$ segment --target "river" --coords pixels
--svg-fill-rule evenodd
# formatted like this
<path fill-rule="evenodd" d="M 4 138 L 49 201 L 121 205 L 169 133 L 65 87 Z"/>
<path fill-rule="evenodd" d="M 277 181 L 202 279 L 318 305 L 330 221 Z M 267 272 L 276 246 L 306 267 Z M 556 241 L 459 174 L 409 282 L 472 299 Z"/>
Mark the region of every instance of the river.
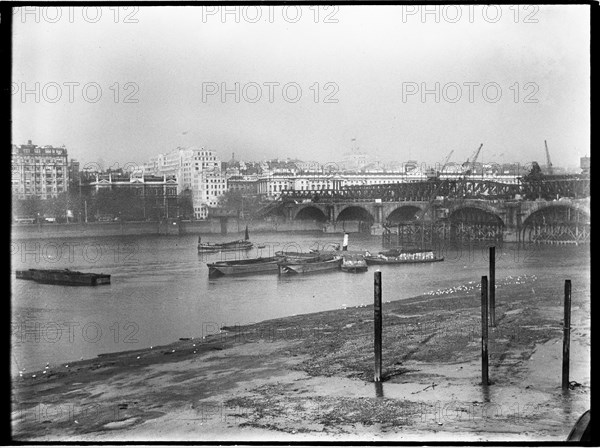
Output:
<path fill-rule="evenodd" d="M 207 262 L 233 258 L 235 254 L 199 255 L 196 248 L 197 235 L 179 236 L 139 236 L 66 238 L 38 241 L 12 239 L 11 245 L 11 344 L 12 372 L 39 370 L 45 367 L 106 353 L 147 347 L 169 343 L 183 337 L 198 337 L 218 331 L 219 327 L 251 323 L 273 318 L 373 303 L 373 267 L 365 274 L 348 274 L 340 271 L 293 277 L 280 277 L 276 274 L 231 278 L 208 279 Z M 436 247 L 446 261 L 438 263 L 391 266 L 381 266 L 384 301 L 405 299 L 438 289 L 452 287 L 479 280 L 488 273 L 487 246 L 473 247 L 451 245 Z M 496 250 L 496 278 L 533 274 L 541 281 L 556 283 L 557 294 L 561 294 L 563 281 L 571 273 L 579 273 L 584 282 L 589 283 L 590 246 L 538 246 L 520 249 L 514 244 L 505 244 Z M 248 252 L 247 256 L 267 255 L 277 250 L 305 250 L 340 243 L 343 236 L 311 232 L 307 233 L 257 233 L 251 235 L 252 242 L 266 247 Z M 94 287 L 46 285 L 15 278 L 15 270 L 29 268 L 59 268 L 111 274 L 111 284 Z M 349 250 L 382 250 L 380 237 L 351 234 Z M 223 237 L 216 235 L 202 236 L 203 242 L 243 238 L 242 234 Z"/>

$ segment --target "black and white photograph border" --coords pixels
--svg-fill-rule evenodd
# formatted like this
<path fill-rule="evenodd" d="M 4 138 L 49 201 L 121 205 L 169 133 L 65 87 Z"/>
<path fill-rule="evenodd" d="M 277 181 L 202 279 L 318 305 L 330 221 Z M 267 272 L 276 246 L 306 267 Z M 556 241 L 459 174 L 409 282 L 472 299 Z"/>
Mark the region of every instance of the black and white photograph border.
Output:
<path fill-rule="evenodd" d="M 10 427 L 12 443 L 391 443 L 580 443 L 591 442 L 591 115 L 591 22 L 597 3 L 546 4 L 384 3 L 2 2 L 0 29 L 12 42 L 1 51 L 12 61 L 9 82 L 11 159 L 10 276 Z"/>

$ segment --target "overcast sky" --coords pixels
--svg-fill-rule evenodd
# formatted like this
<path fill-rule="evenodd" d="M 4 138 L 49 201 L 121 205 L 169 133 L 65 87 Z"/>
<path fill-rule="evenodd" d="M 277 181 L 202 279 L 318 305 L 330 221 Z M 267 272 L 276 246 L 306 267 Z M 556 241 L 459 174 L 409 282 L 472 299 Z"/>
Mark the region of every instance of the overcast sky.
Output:
<path fill-rule="evenodd" d="M 242 8 L 224 16 L 219 8 L 183 7 L 102 8 L 99 18 L 95 8 L 35 8 L 15 10 L 13 52 L 13 143 L 21 144 L 30 139 L 38 145 L 66 145 L 70 155 L 84 163 L 101 159 L 108 163 L 138 163 L 179 146 L 196 145 L 214 149 L 227 161 L 235 151 L 237 159 L 249 160 L 280 156 L 325 162 L 340 160 L 353 144 L 380 160 L 439 162 L 453 149 L 452 161 L 463 162 L 483 143 L 480 161 L 545 163 L 544 139 L 548 144 L 554 165 L 575 165 L 590 149 L 589 7 L 585 6 L 487 7 L 465 5 L 458 7 L 430 6 L 432 13 L 424 16 L 418 6 L 280 7 Z M 221 98 L 222 86 L 234 92 L 239 82 L 239 103 L 232 92 Z M 22 90 L 35 91 L 38 82 L 40 97 Z M 95 103 L 98 86 L 103 92 Z M 422 97 L 423 87 L 432 92 Z"/>

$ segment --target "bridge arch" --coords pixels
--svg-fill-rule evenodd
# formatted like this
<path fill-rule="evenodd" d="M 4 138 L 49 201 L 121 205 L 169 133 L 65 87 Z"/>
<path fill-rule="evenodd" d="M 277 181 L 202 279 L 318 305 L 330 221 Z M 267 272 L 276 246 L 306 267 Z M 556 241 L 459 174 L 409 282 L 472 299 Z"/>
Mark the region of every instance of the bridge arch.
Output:
<path fill-rule="evenodd" d="M 335 219 L 337 221 L 354 221 L 373 222 L 376 220 L 371 213 L 365 208 L 361 206 L 355 205 L 347 205 L 339 210 Z"/>
<path fill-rule="evenodd" d="M 568 207 L 575 211 L 585 214 L 589 219 L 591 212 L 588 204 L 570 201 L 560 201 L 545 202 L 534 202 L 527 212 L 522 215 L 522 220 L 523 226 L 531 216 L 545 209 L 549 209 L 547 211 L 552 208 L 561 208 Z"/>
<path fill-rule="evenodd" d="M 505 224 L 497 209 L 490 205 L 478 201 L 475 203 L 464 203 L 451 206 L 448 210 L 448 217 L 450 221 L 455 220 L 459 220 L 463 216 L 469 215 L 478 221 L 495 222 L 504 226 Z"/>
<path fill-rule="evenodd" d="M 463 206 L 461 207 L 457 207 L 452 211 L 450 212 L 448 217 L 450 222 L 473 222 L 493 224 L 492 223 L 504 226 L 504 220 L 494 212 L 485 207 L 477 206 Z"/>
<path fill-rule="evenodd" d="M 312 220 L 320 222 L 324 222 L 328 220 L 328 215 L 327 210 L 323 210 L 323 208 L 315 205 L 308 205 L 298 209 L 295 214 L 294 219 L 297 220 Z"/>
<path fill-rule="evenodd" d="M 476 241 L 502 241 L 505 226 L 504 222 L 500 216 L 488 207 L 483 207 L 476 205 L 465 205 L 457 207 L 449 214 L 448 219 L 450 226 L 450 238 L 455 241 L 463 241 L 467 242 Z"/>
<path fill-rule="evenodd" d="M 523 241 L 531 243 L 556 244 L 567 244 L 571 243 L 576 244 L 590 242 L 590 214 L 588 209 L 584 206 L 567 202 L 559 203 L 551 203 L 541 207 L 537 207 L 537 210 L 531 212 L 523 222 L 521 228 Z"/>
<path fill-rule="evenodd" d="M 404 205 L 395 209 L 389 213 L 385 219 L 385 221 L 393 224 L 395 223 L 409 221 L 414 221 L 418 215 L 422 212 L 421 208 L 415 205 Z"/>

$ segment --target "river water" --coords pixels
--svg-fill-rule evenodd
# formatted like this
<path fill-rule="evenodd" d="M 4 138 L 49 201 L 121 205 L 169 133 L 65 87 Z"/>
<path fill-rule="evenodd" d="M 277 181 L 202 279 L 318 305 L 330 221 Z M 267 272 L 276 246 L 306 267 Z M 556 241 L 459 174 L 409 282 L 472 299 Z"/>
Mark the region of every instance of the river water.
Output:
<path fill-rule="evenodd" d="M 13 373 L 43 369 L 46 364 L 54 365 L 106 353 L 142 348 L 169 343 L 183 337 L 199 337 L 216 332 L 220 327 L 244 324 L 280 317 L 373 303 L 373 266 L 364 274 L 350 274 L 339 271 L 292 277 L 280 277 L 276 274 L 208 279 L 207 262 L 235 258 L 235 254 L 197 254 L 197 236 L 139 236 L 70 238 L 46 240 L 19 240 L 13 235 L 11 246 L 11 298 L 12 310 L 11 353 Z M 442 288 L 448 288 L 479 280 L 488 273 L 487 247 L 459 246 L 448 244 L 435 248 L 446 260 L 439 263 L 392 266 L 381 266 L 384 301 L 405 299 Z M 513 243 L 496 249 L 496 279 L 527 274 L 535 275 L 541 281 L 554 282 L 560 295 L 564 279 L 576 274 L 589 284 L 590 246 L 539 246 L 521 250 Z M 278 250 L 305 251 L 332 243 L 341 243 L 342 236 L 312 232 L 308 233 L 259 233 L 251 235 L 253 243 L 265 245 L 265 249 L 254 249 L 243 256 L 266 256 Z M 47 285 L 14 278 L 16 269 L 59 268 L 111 274 L 111 284 L 92 287 Z M 351 234 L 349 250 L 382 250 L 380 237 Z M 222 241 L 223 236 L 202 236 L 202 241 Z M 227 235 L 226 240 L 241 239 L 243 235 Z"/>

